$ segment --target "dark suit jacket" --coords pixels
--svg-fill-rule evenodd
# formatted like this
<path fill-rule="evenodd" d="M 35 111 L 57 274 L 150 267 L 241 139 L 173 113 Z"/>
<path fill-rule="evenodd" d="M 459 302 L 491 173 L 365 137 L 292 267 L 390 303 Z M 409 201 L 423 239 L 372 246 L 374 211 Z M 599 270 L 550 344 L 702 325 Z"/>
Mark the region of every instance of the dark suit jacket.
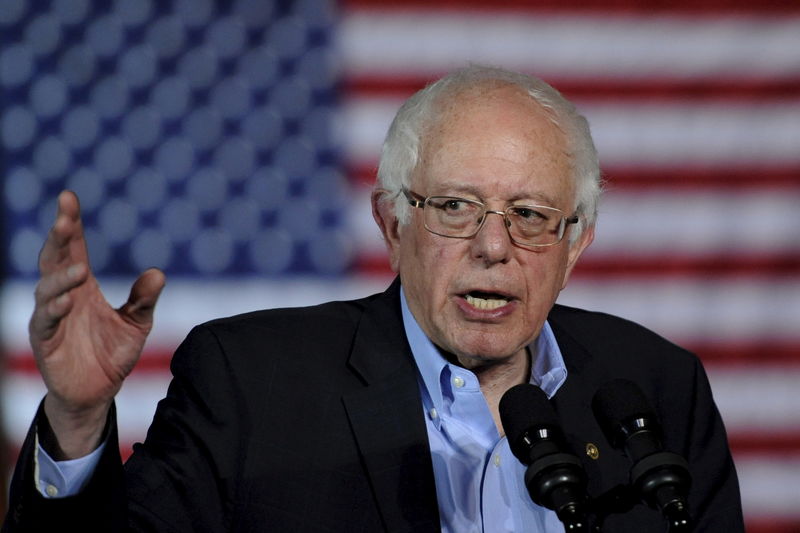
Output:
<path fill-rule="evenodd" d="M 33 488 L 32 432 L 23 449 L 13 481 L 10 511 L 3 531 L 116 530 L 161 531 L 434 532 L 440 529 L 433 472 L 415 367 L 402 325 L 397 281 L 387 292 L 361 300 L 329 303 L 310 308 L 262 311 L 208 323 L 194 329 L 176 352 L 171 365 L 174 378 L 143 443 L 138 445 L 122 471 L 113 418 L 107 448 L 93 479 L 81 495 L 61 500 L 45 500 Z M 596 388 L 615 376 L 636 381 L 648 395 L 667 430 L 665 447 L 687 458 L 694 480 L 689 502 L 700 531 L 743 532 L 738 485 L 725 434 L 704 373 L 696 357 L 635 324 L 606 315 L 556 306 L 549 318 L 568 367 L 568 379 L 553 401 L 571 445 L 588 471 L 590 493 L 594 496 L 626 481 L 630 463 L 607 443 L 591 412 L 590 403 Z M 627 514 L 611 517 L 603 531 L 641 533 L 666 531 L 660 515 L 640 504 Z M 601 450 L 596 461 L 587 456 L 584 447 L 591 442 Z"/>

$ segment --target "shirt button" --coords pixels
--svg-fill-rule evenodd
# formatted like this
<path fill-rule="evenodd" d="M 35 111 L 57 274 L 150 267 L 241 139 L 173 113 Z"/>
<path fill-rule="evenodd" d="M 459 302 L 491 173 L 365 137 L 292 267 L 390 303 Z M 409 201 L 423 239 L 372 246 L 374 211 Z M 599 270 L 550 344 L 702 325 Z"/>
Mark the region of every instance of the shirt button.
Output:
<path fill-rule="evenodd" d="M 493 462 L 496 467 L 500 467 L 501 463 L 501 457 L 499 454 L 495 454 L 493 458 Z"/>
<path fill-rule="evenodd" d="M 438 418 L 438 413 L 436 409 L 435 408 L 431 408 L 429 411 L 429 414 L 430 418 L 434 420 Z"/>
<path fill-rule="evenodd" d="M 464 379 L 458 376 L 457 376 L 453 379 L 453 383 L 456 388 L 462 388 L 465 384 L 465 383 Z"/>
<path fill-rule="evenodd" d="M 53 485 L 52 484 L 48 484 L 45 490 L 47 495 L 52 498 L 57 496 L 58 494 L 58 489 Z"/>

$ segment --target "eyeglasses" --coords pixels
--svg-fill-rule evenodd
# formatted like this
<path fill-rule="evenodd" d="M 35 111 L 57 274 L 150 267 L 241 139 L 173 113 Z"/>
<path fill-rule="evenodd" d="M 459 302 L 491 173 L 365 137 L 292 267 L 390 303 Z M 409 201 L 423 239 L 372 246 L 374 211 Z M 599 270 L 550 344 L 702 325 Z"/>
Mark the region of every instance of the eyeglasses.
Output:
<path fill-rule="evenodd" d="M 575 215 L 568 217 L 561 210 L 551 207 L 535 205 L 511 205 L 503 211 L 488 210 L 485 204 L 479 201 L 447 196 L 432 196 L 425 198 L 405 188 L 403 192 L 411 206 L 422 209 L 425 228 L 430 232 L 447 238 L 470 238 L 478 233 L 485 221 L 487 214 L 496 214 L 502 216 L 511 241 L 523 247 L 543 247 L 555 245 L 561 241 L 568 225 L 575 224 L 579 221 L 579 217 Z"/>

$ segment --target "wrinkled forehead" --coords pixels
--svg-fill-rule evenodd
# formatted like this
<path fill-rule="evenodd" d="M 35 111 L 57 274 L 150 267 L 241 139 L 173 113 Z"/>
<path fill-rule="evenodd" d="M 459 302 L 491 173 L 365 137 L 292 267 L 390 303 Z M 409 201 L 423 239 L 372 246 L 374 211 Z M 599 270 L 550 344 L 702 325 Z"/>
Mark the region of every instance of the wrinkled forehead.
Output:
<path fill-rule="evenodd" d="M 565 134 L 552 117 L 552 111 L 545 108 L 522 89 L 507 84 L 502 86 L 478 86 L 461 91 L 440 102 L 438 111 L 425 127 L 421 141 L 419 160 L 412 181 L 429 183 L 466 178 L 482 178 L 490 181 L 502 175 L 509 179 L 515 179 L 519 188 L 526 188 L 526 181 L 539 182 L 544 177 L 571 192 L 571 158 L 567 150 Z"/>
<path fill-rule="evenodd" d="M 424 144 L 442 125 L 461 115 L 474 113 L 483 108 L 499 102 L 504 102 L 510 105 L 514 102 L 518 107 L 518 113 L 529 115 L 533 119 L 542 118 L 550 122 L 554 130 L 565 136 L 556 112 L 536 99 L 526 89 L 505 81 L 488 79 L 467 86 L 447 88 L 430 101 L 427 116 L 422 128 L 421 143 Z"/>

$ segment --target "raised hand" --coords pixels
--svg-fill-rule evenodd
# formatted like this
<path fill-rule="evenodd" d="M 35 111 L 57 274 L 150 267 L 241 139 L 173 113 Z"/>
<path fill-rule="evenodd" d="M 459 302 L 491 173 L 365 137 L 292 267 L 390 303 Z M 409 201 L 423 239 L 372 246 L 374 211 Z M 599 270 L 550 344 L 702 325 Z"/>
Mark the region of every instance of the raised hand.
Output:
<path fill-rule="evenodd" d="M 90 452 L 98 444 L 109 408 L 123 381 L 137 362 L 152 324 L 154 307 L 165 282 L 164 274 L 156 269 L 146 270 L 133 284 L 128 301 L 118 309 L 113 309 L 106 301 L 90 268 L 77 197 L 72 192 L 64 191 L 59 195 L 56 219 L 39 256 L 40 280 L 36 289 L 34 311 L 29 324 L 30 341 L 39 368 L 48 390 L 45 402 L 45 411 L 58 441 L 64 459 L 78 457 Z"/>

